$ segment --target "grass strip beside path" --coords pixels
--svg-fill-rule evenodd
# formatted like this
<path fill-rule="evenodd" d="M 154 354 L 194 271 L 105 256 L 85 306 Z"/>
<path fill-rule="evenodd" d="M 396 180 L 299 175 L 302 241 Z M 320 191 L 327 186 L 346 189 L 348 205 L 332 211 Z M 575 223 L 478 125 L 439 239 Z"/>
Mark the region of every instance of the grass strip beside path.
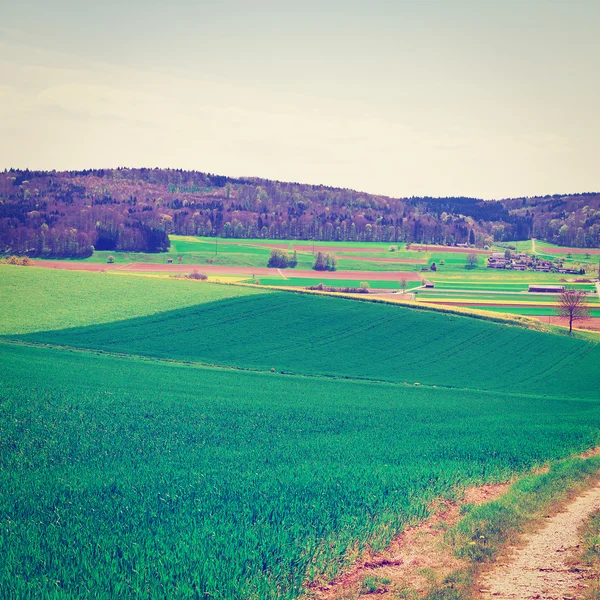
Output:
<path fill-rule="evenodd" d="M 496 500 L 478 506 L 466 505 L 462 508 L 465 515 L 446 535 L 446 542 L 456 556 L 466 561 L 464 568 L 445 579 L 443 583 L 426 596 L 426 600 L 465 600 L 473 598 L 473 584 L 481 568 L 495 560 L 511 545 L 518 543 L 519 535 L 536 530 L 549 512 L 558 512 L 563 505 L 594 485 L 600 478 L 600 456 L 595 455 L 588 458 L 574 458 L 556 462 L 544 473 L 525 476 L 512 485 L 508 491 Z"/>

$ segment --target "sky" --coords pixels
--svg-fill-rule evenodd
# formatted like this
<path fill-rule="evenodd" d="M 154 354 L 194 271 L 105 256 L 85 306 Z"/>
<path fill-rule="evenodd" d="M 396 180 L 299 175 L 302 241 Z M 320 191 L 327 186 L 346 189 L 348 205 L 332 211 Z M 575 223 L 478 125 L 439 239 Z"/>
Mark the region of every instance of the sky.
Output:
<path fill-rule="evenodd" d="M 170 1 L 0 0 L 0 169 L 17 168 L 68 170 L 119 167 L 163 167 L 336 186 L 392 196 L 471 196 L 489 199 L 600 190 L 600 36 L 600 2 L 594 0 L 174 0 Z"/>

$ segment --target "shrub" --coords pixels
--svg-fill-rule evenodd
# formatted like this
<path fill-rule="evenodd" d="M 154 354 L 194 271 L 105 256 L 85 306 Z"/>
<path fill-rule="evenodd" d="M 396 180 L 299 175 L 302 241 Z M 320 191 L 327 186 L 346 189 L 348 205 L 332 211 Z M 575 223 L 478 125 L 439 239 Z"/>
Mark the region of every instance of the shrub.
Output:
<path fill-rule="evenodd" d="M 111 255 L 109 255 L 107 259 L 107 263 L 109 264 L 113 264 L 115 261 L 115 257 Z"/>
<path fill-rule="evenodd" d="M 26 256 L 21 257 L 16 255 L 12 255 L 5 259 L 0 261 L 0 262 L 4 262 L 7 264 L 25 266 L 31 266 L 32 262 L 30 258 Z"/>
<path fill-rule="evenodd" d="M 186 276 L 189 279 L 205 281 L 208 278 L 206 274 L 198 272 L 199 271 L 195 270 L 193 272 Z"/>
<path fill-rule="evenodd" d="M 304 288 L 308 290 L 319 291 L 334 292 L 343 293 L 368 293 L 368 289 L 357 288 L 353 287 L 340 287 L 324 286 L 322 282 L 317 285 Z"/>

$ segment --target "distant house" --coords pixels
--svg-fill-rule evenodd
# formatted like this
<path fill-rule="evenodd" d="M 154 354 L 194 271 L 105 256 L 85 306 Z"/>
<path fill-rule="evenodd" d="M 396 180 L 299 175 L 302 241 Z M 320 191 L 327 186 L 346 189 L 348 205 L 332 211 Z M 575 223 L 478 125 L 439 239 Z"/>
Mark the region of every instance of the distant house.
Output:
<path fill-rule="evenodd" d="M 552 293 L 556 294 L 561 293 L 565 291 L 565 286 L 541 285 L 529 285 L 528 292 L 548 293 Z"/>

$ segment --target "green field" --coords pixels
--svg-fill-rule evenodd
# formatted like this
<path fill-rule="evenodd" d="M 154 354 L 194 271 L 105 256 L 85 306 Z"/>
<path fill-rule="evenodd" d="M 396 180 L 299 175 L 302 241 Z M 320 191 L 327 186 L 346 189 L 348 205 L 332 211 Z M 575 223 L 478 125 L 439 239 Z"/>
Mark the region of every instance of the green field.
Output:
<path fill-rule="evenodd" d="M 273 292 L 268 294 L 243 296 L 208 302 L 196 306 L 118 322 L 86 327 L 28 334 L 18 339 L 41 343 L 217 365 L 325 376 L 346 377 L 395 382 L 404 382 L 463 388 L 484 389 L 561 396 L 597 397 L 597 390 L 590 378 L 577 378 L 580 368 L 592 372 L 600 360 L 600 348 L 577 339 L 570 339 L 443 313 L 417 311 L 387 304 L 373 304 L 348 299 Z M 512 348 L 510 367 L 496 369 L 505 359 L 506 348 Z M 506 368 L 510 369 L 511 376 L 507 381 Z"/>
<path fill-rule="evenodd" d="M 323 278 L 306 278 L 290 277 L 291 273 L 286 272 L 287 280 L 280 277 L 264 277 L 256 278 L 260 281 L 260 285 L 296 288 L 302 288 L 314 286 L 322 282 L 324 286 L 339 287 L 360 287 L 361 282 L 366 281 L 371 288 L 397 290 L 402 289 L 398 281 L 390 281 L 370 280 L 368 277 L 364 279 L 328 279 L 327 273 L 323 273 Z M 420 281 L 407 281 L 406 289 L 422 286 Z M 248 283 L 254 280 L 247 280 Z"/>
<path fill-rule="evenodd" d="M 121 276 L 103 273 L 74 272 L 7 265 L 0 265 L 0 304 L 2 311 L 0 318 L 0 334 L 28 332 L 123 320 L 136 316 L 151 314 L 229 297 L 260 294 L 262 290 L 240 287 L 207 285 L 194 281 L 179 279 Z"/>
<path fill-rule="evenodd" d="M 599 443 L 600 403 L 598 396 L 600 344 L 583 339 L 437 312 L 355 300 L 167 279 L 143 278 L 5 266 L 0 268 L 1 318 L 0 463 L 0 598 L 136 598 L 297 599 L 308 580 L 329 580 L 366 548 L 381 549 L 403 527 L 424 517 L 433 498 L 452 497 L 467 485 L 502 480 Z"/>

